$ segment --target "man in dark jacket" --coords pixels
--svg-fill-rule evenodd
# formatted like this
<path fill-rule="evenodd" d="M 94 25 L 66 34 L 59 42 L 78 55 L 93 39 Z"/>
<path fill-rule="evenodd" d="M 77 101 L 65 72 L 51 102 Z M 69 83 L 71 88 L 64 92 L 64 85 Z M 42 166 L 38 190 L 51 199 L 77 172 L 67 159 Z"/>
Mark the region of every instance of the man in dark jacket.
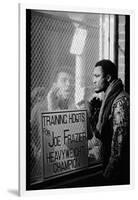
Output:
<path fill-rule="evenodd" d="M 105 93 L 100 110 L 99 115 L 98 121 L 95 132 L 95 137 L 101 141 L 102 145 L 101 151 L 103 160 L 103 170 L 104 184 L 111 184 L 109 185 L 118 184 L 129 184 L 129 163 L 130 159 L 129 158 L 129 99 L 128 95 L 124 90 L 123 85 L 121 80 L 117 78 L 117 69 L 115 65 L 109 60 L 102 60 L 97 62 L 94 68 L 94 75 L 93 80 L 94 88 L 96 93 L 103 92 Z"/>

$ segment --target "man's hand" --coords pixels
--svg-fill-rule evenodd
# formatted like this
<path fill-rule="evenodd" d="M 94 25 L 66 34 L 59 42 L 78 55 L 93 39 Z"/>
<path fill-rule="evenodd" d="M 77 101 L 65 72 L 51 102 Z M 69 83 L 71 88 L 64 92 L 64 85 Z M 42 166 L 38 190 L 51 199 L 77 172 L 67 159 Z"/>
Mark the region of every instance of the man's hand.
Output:
<path fill-rule="evenodd" d="M 57 106 L 57 100 L 59 89 L 56 85 L 55 82 L 52 87 L 48 93 L 47 97 L 48 105 L 48 111 L 56 110 L 57 109 L 56 104 Z"/>
<path fill-rule="evenodd" d="M 94 136 L 93 137 L 91 140 L 88 140 L 88 157 L 93 157 L 97 160 L 101 159 L 101 141 L 97 138 Z"/>

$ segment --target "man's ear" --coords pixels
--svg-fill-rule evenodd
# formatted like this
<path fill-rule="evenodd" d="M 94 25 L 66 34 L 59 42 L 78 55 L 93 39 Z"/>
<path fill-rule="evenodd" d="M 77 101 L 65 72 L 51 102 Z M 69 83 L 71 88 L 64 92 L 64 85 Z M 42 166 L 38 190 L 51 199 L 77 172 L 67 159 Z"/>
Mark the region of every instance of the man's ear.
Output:
<path fill-rule="evenodd" d="M 106 77 L 106 79 L 110 84 L 111 80 L 111 75 L 107 74 Z"/>

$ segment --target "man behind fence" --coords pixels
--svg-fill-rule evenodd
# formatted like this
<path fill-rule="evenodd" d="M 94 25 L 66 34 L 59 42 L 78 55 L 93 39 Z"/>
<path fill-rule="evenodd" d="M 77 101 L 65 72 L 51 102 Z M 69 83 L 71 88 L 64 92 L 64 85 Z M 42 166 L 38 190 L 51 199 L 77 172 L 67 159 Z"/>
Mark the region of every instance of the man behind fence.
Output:
<path fill-rule="evenodd" d="M 30 119 L 31 125 L 31 154 L 33 162 L 31 163 L 38 162 L 39 159 L 40 161 L 41 151 L 42 151 L 41 146 L 40 138 L 41 132 L 40 130 L 41 126 L 41 113 L 44 112 L 60 111 L 63 110 L 71 109 L 75 108 L 75 105 L 73 103 L 73 99 L 71 95 L 71 76 L 66 72 L 62 71 L 58 73 L 56 78 L 54 82 L 47 95 L 46 96 L 45 91 L 42 98 L 40 98 L 40 100 L 36 102 L 31 111 L 31 121 Z M 42 90 L 42 88 L 39 87 L 39 91 Z M 44 90 L 44 86 L 43 88 L 43 90 Z M 36 94 L 37 96 L 39 95 L 37 94 Z"/>
<path fill-rule="evenodd" d="M 72 90 L 72 78 L 69 73 L 62 71 L 58 73 L 56 79 L 47 95 L 48 111 L 58 110 L 62 110 L 75 108 L 75 104 L 73 103 Z"/>

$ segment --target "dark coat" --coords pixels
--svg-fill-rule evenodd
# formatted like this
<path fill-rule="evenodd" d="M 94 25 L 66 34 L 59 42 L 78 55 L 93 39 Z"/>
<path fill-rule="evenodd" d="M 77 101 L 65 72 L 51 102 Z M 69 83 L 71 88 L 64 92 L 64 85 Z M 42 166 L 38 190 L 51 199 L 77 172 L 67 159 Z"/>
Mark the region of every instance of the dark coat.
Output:
<path fill-rule="evenodd" d="M 122 91 L 115 99 L 112 104 L 110 114 L 107 120 L 102 129 L 101 136 L 102 145 L 103 161 L 103 169 L 104 173 L 103 173 L 105 180 L 111 184 L 128 184 L 129 182 L 129 150 L 130 152 L 129 145 L 129 98 L 126 92 Z"/>

